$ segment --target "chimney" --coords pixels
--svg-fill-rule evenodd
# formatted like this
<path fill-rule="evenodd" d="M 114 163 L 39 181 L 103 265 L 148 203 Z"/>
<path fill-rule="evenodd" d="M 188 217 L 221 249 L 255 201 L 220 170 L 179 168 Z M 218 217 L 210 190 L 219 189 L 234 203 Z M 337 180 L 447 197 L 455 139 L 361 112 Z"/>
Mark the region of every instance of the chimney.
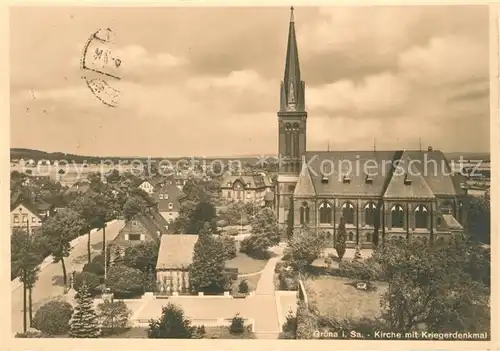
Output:
<path fill-rule="evenodd" d="M 428 152 L 434 151 L 433 150 L 432 146 L 428 146 Z"/>

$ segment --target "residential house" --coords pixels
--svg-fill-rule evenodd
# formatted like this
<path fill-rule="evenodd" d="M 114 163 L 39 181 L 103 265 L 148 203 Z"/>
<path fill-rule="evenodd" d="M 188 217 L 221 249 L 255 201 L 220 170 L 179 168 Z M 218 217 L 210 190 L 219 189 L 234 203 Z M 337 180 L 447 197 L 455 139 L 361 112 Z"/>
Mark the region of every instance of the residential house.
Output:
<path fill-rule="evenodd" d="M 161 240 L 156 268 L 156 278 L 161 290 L 166 293 L 179 292 L 184 292 L 189 291 L 189 267 L 192 263 L 194 248 L 198 239 L 198 235 L 180 234 L 174 235 L 162 235 Z"/>
<path fill-rule="evenodd" d="M 82 195 L 88 192 L 91 188 L 90 182 L 88 180 L 84 179 L 85 180 L 80 180 L 71 185 L 65 192 L 64 195 L 66 197 L 73 197 L 77 196 Z"/>
<path fill-rule="evenodd" d="M 252 203 L 252 202 L 259 206 L 265 206 L 265 198 L 267 193 L 272 193 L 272 183 L 268 177 L 261 175 L 227 175 L 222 178 L 221 185 L 222 197 L 228 201 L 239 201 Z"/>
<path fill-rule="evenodd" d="M 127 247 L 147 242 L 159 242 L 161 235 L 165 234 L 167 230 L 164 225 L 152 216 L 143 214 L 137 214 L 126 222 L 124 226 L 109 246 L 118 247 L 122 254 Z"/>
<path fill-rule="evenodd" d="M 19 229 L 24 228 L 34 232 L 38 230 L 42 225 L 43 220 L 50 214 L 43 211 L 43 208 L 39 208 L 35 205 L 28 202 L 19 202 L 14 205 L 11 211 L 11 229 Z"/>
<path fill-rule="evenodd" d="M 151 180 L 144 180 L 138 187 L 150 195 L 152 195 L 153 194 L 155 189 L 159 182 Z"/>
<path fill-rule="evenodd" d="M 180 208 L 180 204 L 179 200 L 182 194 L 181 190 L 176 186 L 167 182 L 158 186 L 153 195 L 155 199 L 158 203 L 158 209 L 161 214 L 166 221 L 169 222 L 173 221 L 178 216 Z"/>

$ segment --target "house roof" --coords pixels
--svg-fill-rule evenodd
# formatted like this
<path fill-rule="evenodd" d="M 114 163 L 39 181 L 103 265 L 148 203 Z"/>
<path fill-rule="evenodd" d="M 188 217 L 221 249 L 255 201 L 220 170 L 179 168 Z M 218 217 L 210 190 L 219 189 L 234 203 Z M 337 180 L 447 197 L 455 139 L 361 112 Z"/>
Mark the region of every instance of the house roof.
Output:
<path fill-rule="evenodd" d="M 180 204 L 179 200 L 182 196 L 182 192 L 176 185 L 172 184 L 163 184 L 159 189 L 155 191 L 155 198 L 158 203 L 158 208 L 160 212 L 166 212 L 171 211 L 178 212 L 180 209 Z M 165 194 L 169 197 L 166 199 L 164 198 Z M 169 204 L 172 204 L 172 208 L 170 208 Z M 162 198 L 159 196 L 162 195 Z"/>
<path fill-rule="evenodd" d="M 11 213 L 13 213 L 19 206 L 23 206 L 24 207 L 30 212 L 38 218 L 41 219 L 38 209 L 34 205 L 30 203 L 25 201 L 20 201 L 22 202 L 19 202 L 12 208 Z"/>
<path fill-rule="evenodd" d="M 235 182 L 239 181 L 244 185 L 246 189 L 261 189 L 267 187 L 271 187 L 271 183 L 269 179 L 265 176 L 261 175 L 231 175 L 225 174 L 221 182 L 221 188 L 229 189 L 233 187 Z"/>
<path fill-rule="evenodd" d="M 167 232 L 166 228 L 168 228 L 169 224 L 163 216 L 155 209 L 154 208 L 151 212 L 152 221 L 153 221 L 158 228 L 160 228 L 161 233 L 163 234 Z"/>
<path fill-rule="evenodd" d="M 311 176 L 310 172 L 308 167 L 303 167 L 300 174 L 297 184 L 294 191 L 294 196 L 300 197 L 301 196 L 314 196 L 316 193 L 314 185 Z M 305 157 L 303 157 L 303 165 L 305 162 Z"/>
<path fill-rule="evenodd" d="M 267 192 L 264 197 L 264 200 L 267 201 L 274 201 L 274 193 L 271 192 Z"/>
<path fill-rule="evenodd" d="M 165 234 L 167 235 L 162 235 L 160 245 L 156 269 L 172 269 L 187 268 L 192 262 L 194 247 L 198 239 L 198 235 L 180 234 Z"/>

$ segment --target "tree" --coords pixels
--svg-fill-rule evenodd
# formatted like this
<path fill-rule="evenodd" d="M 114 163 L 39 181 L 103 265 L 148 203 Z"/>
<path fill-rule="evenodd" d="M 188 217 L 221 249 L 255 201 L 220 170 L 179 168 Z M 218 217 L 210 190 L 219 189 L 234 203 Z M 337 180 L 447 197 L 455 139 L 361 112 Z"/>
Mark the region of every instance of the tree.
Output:
<path fill-rule="evenodd" d="M 100 329 L 97 315 L 94 309 L 93 300 L 85 283 L 80 288 L 76 295 L 77 303 L 70 322 L 70 331 L 69 336 L 72 338 L 96 338 L 100 336 Z"/>
<path fill-rule="evenodd" d="M 285 256 L 294 269 L 299 272 L 303 272 L 305 268 L 313 263 L 320 255 L 325 247 L 326 239 L 323 233 L 314 233 L 309 227 L 303 227 L 288 241 L 288 245 L 285 249 Z"/>
<path fill-rule="evenodd" d="M 282 339 L 294 339 L 296 338 L 297 328 L 297 319 L 296 317 L 290 309 L 287 314 L 285 322 L 282 327 L 282 330 L 283 334 Z"/>
<path fill-rule="evenodd" d="M 55 301 L 50 301 L 41 306 L 37 311 L 33 320 L 33 327 L 42 332 L 51 335 L 58 335 L 66 333 L 69 329 L 69 323 L 73 313 L 73 308 L 69 302 L 53 300 Z"/>
<path fill-rule="evenodd" d="M 147 212 L 147 204 L 142 197 L 134 196 L 130 196 L 123 206 L 123 212 L 124 216 L 127 221 L 131 219 L 137 214 L 143 214 Z"/>
<path fill-rule="evenodd" d="M 185 317 L 183 310 L 177 306 L 171 303 L 169 303 L 162 308 L 162 315 L 159 319 L 150 321 L 148 332 L 148 338 L 156 338 L 163 339 L 167 338 L 182 339 L 191 339 L 195 334 L 196 328 L 191 325 L 191 321 Z"/>
<path fill-rule="evenodd" d="M 232 258 L 236 257 L 237 253 L 236 244 L 235 239 L 231 236 L 226 234 L 222 234 L 219 238 L 222 242 L 224 249 L 225 255 L 225 259 L 228 260 L 232 259 Z"/>
<path fill-rule="evenodd" d="M 92 259 L 91 263 L 88 263 L 83 266 L 82 271 L 83 272 L 89 272 L 94 274 L 100 277 L 104 276 L 105 271 L 104 262 L 104 257 L 101 255 L 97 255 Z M 109 267 L 109 262 L 108 265 Z"/>
<path fill-rule="evenodd" d="M 252 228 L 252 232 L 250 236 L 246 238 L 241 242 L 240 251 L 244 252 L 250 255 L 263 258 L 268 256 L 268 250 L 269 248 L 278 244 L 280 240 L 280 229 L 273 211 L 269 208 L 263 208 L 254 217 L 251 224 Z"/>
<path fill-rule="evenodd" d="M 341 216 L 335 243 L 335 248 L 340 261 L 344 256 L 346 249 L 346 230 L 344 220 Z"/>
<path fill-rule="evenodd" d="M 190 285 L 196 292 L 218 293 L 224 291 L 225 279 L 224 273 L 225 267 L 225 257 L 224 248 L 222 242 L 214 237 L 208 224 L 206 224 L 204 229 L 200 231 L 198 239 L 194 247 L 193 261 L 189 269 L 189 275 Z"/>
<path fill-rule="evenodd" d="M 158 252 L 159 248 L 157 242 L 146 242 L 126 248 L 125 251 L 123 261 L 126 266 L 137 269 L 145 273 L 149 270 L 153 270 L 155 269 L 158 256 Z"/>
<path fill-rule="evenodd" d="M 129 327 L 129 319 L 131 315 L 131 311 L 123 301 L 106 301 L 97 305 L 97 312 L 99 320 L 103 329 L 107 332 L 114 332 Z"/>
<path fill-rule="evenodd" d="M 124 297 L 133 297 L 142 294 L 144 290 L 144 278 L 143 274 L 140 270 L 121 265 L 114 265 L 108 270 L 105 283 L 106 287 L 110 288 L 117 298 Z"/>
<path fill-rule="evenodd" d="M 83 271 L 85 272 L 80 272 L 75 274 L 74 280 L 73 283 L 73 287 L 76 291 L 80 290 L 81 286 L 85 284 L 91 295 L 92 295 L 96 294 L 96 290 L 97 288 L 100 284 L 100 277 L 97 275 L 93 273 Z"/>
<path fill-rule="evenodd" d="M 246 279 L 242 279 L 238 286 L 238 292 L 243 294 L 247 294 L 249 290 L 249 287 Z"/>
<path fill-rule="evenodd" d="M 468 216 L 469 228 L 469 232 L 472 238 L 478 241 L 488 244 L 490 243 L 491 231 L 491 210 L 490 197 L 488 192 L 482 197 L 469 196 Z"/>
<path fill-rule="evenodd" d="M 107 183 L 111 184 L 118 183 L 121 179 L 120 173 L 117 169 L 113 169 L 106 177 L 106 179 Z"/>
<path fill-rule="evenodd" d="M 206 222 L 210 223 L 211 228 L 214 233 L 217 229 L 216 221 L 216 211 L 215 206 L 211 203 L 203 201 L 198 203 L 190 200 L 184 200 L 179 211 L 179 215 L 174 222 L 174 229 L 176 233 L 184 233 L 191 234 L 198 233 L 204 226 Z"/>
<path fill-rule="evenodd" d="M 70 211 L 60 212 L 46 220 L 41 227 L 43 236 L 47 239 L 47 246 L 54 259 L 54 263 L 61 262 L 63 271 L 63 275 L 64 285 L 67 286 L 67 273 L 64 258 L 69 256 L 71 250 L 70 241 L 78 236 L 84 225 L 83 221 L 76 212 L 69 210 Z"/>
<path fill-rule="evenodd" d="M 229 328 L 230 333 L 233 334 L 243 334 L 245 330 L 244 321 L 244 320 L 240 315 L 238 312 L 232 319 Z"/>
<path fill-rule="evenodd" d="M 488 289 L 481 283 L 474 279 L 463 265 L 467 265 L 468 257 L 466 245 L 459 242 L 453 243 L 448 247 L 434 247 L 416 242 L 411 242 L 403 245 L 385 244 L 382 250 L 377 253 L 377 260 L 381 263 L 389 282 L 389 291 L 382 296 L 381 303 L 384 318 L 388 323 L 391 330 L 403 332 L 413 331 L 422 326 L 437 332 L 458 331 L 467 331 L 471 332 L 489 330 L 490 325 Z"/>

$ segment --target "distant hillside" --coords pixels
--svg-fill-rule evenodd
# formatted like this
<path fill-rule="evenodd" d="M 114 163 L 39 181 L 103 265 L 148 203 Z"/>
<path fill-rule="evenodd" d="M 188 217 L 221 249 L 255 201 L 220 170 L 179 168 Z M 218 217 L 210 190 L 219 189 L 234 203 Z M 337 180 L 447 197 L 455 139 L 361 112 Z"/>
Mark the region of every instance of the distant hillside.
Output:
<path fill-rule="evenodd" d="M 479 160 L 486 161 L 490 161 L 491 154 L 488 152 L 480 152 L 476 153 L 472 152 L 452 152 L 448 153 L 445 153 L 446 157 L 449 161 L 454 160 L 458 161 L 461 157 L 465 160 L 473 160 L 477 161 Z"/>

